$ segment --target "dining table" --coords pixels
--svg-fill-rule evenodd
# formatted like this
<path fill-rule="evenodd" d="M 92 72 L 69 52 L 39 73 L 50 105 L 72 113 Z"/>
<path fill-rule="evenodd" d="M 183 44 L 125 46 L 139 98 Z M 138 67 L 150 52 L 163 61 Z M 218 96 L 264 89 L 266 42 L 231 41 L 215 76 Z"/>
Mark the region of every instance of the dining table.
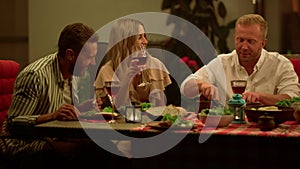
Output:
<path fill-rule="evenodd" d="M 120 120 L 116 123 L 109 123 L 104 119 L 81 119 L 74 121 L 60 121 L 56 120 L 40 124 L 30 125 L 16 125 L 13 134 L 16 137 L 41 137 L 76 138 L 95 139 L 108 138 L 113 140 L 127 138 L 139 139 L 148 138 L 154 138 L 166 133 L 168 133 L 168 138 L 175 139 L 180 136 L 181 140 L 170 148 L 155 155 L 150 155 L 147 157 L 136 157 L 132 158 L 132 168 L 192 168 L 289 168 L 294 168 L 300 159 L 300 125 L 295 121 L 287 121 L 276 126 L 273 130 L 267 131 L 261 131 L 257 123 L 248 121 L 244 124 L 236 124 L 232 123 L 225 127 L 213 127 L 205 126 L 197 117 L 196 113 L 193 113 L 187 118 L 196 124 L 190 128 L 183 127 L 165 128 L 160 128 L 147 125 L 147 123 L 128 123 L 124 120 Z M 161 142 L 154 143 L 150 146 L 144 146 L 141 151 L 149 151 L 155 146 L 167 145 L 166 140 L 161 139 Z"/>

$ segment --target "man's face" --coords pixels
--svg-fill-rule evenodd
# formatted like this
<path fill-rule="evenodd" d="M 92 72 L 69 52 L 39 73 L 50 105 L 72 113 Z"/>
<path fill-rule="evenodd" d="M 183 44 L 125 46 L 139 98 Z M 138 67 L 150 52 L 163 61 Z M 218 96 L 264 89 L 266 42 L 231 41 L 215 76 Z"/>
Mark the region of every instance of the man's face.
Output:
<path fill-rule="evenodd" d="M 87 70 L 90 65 L 95 65 L 95 59 L 97 52 L 97 42 L 87 42 L 84 46 L 80 53 L 79 54 L 77 59 L 75 68 L 73 74 L 76 76 L 80 76 L 84 75 L 84 74 Z"/>
<path fill-rule="evenodd" d="M 246 62 L 257 61 L 260 56 L 262 48 L 264 47 L 266 43 L 266 39 L 264 38 L 262 33 L 258 24 L 254 24 L 250 25 L 237 25 L 235 32 L 235 45 L 237 53 L 239 57 L 239 61 L 242 62 Z"/>

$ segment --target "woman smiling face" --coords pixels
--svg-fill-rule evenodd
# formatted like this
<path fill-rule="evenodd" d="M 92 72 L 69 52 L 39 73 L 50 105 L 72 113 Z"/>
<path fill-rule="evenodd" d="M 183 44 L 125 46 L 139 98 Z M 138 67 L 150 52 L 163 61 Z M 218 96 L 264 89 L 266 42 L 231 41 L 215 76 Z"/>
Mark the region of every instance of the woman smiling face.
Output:
<path fill-rule="evenodd" d="M 138 37 L 136 43 L 135 41 L 135 45 L 137 49 L 141 49 L 141 46 L 145 47 L 148 43 L 148 42 L 145 32 L 144 27 L 141 25 L 140 24 L 138 28 L 139 30 L 139 34 L 137 35 Z"/>

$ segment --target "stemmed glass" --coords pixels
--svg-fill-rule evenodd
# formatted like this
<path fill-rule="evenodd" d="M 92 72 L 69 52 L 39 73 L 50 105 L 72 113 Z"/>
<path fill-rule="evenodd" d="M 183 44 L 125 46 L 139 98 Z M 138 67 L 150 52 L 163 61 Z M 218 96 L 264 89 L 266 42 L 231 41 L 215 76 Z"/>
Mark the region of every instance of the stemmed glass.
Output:
<path fill-rule="evenodd" d="M 247 85 L 247 81 L 245 80 L 232 80 L 231 82 L 231 86 L 233 93 L 234 93 L 232 102 L 233 104 L 231 105 L 234 112 L 234 118 L 233 122 L 236 123 L 245 123 L 244 119 L 244 115 L 243 110 L 242 111 L 243 106 L 239 104 L 243 104 L 243 102 L 238 98 L 242 98 L 242 92 L 243 94 Z M 238 99 L 239 102 L 234 101 L 234 100 Z"/>
<path fill-rule="evenodd" d="M 146 51 L 145 47 L 142 44 L 140 48 L 141 50 L 141 51 L 138 56 L 133 59 L 136 59 L 136 64 L 140 70 L 141 71 L 141 75 L 142 81 L 139 85 L 138 83 L 138 87 L 143 87 L 152 83 L 148 82 L 146 82 L 144 78 L 143 71 L 146 65 L 147 58 Z"/>
<path fill-rule="evenodd" d="M 231 83 L 231 87 L 234 94 L 242 94 L 245 90 L 247 83 L 247 81 L 245 80 L 232 80 Z"/>
<path fill-rule="evenodd" d="M 116 123 L 116 120 L 114 119 L 114 115 L 116 108 L 114 101 L 115 95 L 116 94 L 117 94 L 120 88 L 120 84 L 116 81 L 106 81 L 105 83 L 105 87 L 108 93 L 108 95 L 110 102 L 112 106 L 112 111 L 113 109 L 111 116 L 111 121 L 110 119 L 109 123 Z"/>

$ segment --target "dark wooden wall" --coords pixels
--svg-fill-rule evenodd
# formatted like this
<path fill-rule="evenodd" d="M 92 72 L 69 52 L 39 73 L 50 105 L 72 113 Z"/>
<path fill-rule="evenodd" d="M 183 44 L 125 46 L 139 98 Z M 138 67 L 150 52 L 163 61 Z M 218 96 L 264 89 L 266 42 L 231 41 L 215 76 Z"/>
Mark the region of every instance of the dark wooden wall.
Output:
<path fill-rule="evenodd" d="M 21 66 L 21 68 L 25 67 L 28 63 L 28 45 L 29 41 L 28 36 L 28 0 L 0 0 L 0 39 L 0 59 L 17 61 Z"/>

